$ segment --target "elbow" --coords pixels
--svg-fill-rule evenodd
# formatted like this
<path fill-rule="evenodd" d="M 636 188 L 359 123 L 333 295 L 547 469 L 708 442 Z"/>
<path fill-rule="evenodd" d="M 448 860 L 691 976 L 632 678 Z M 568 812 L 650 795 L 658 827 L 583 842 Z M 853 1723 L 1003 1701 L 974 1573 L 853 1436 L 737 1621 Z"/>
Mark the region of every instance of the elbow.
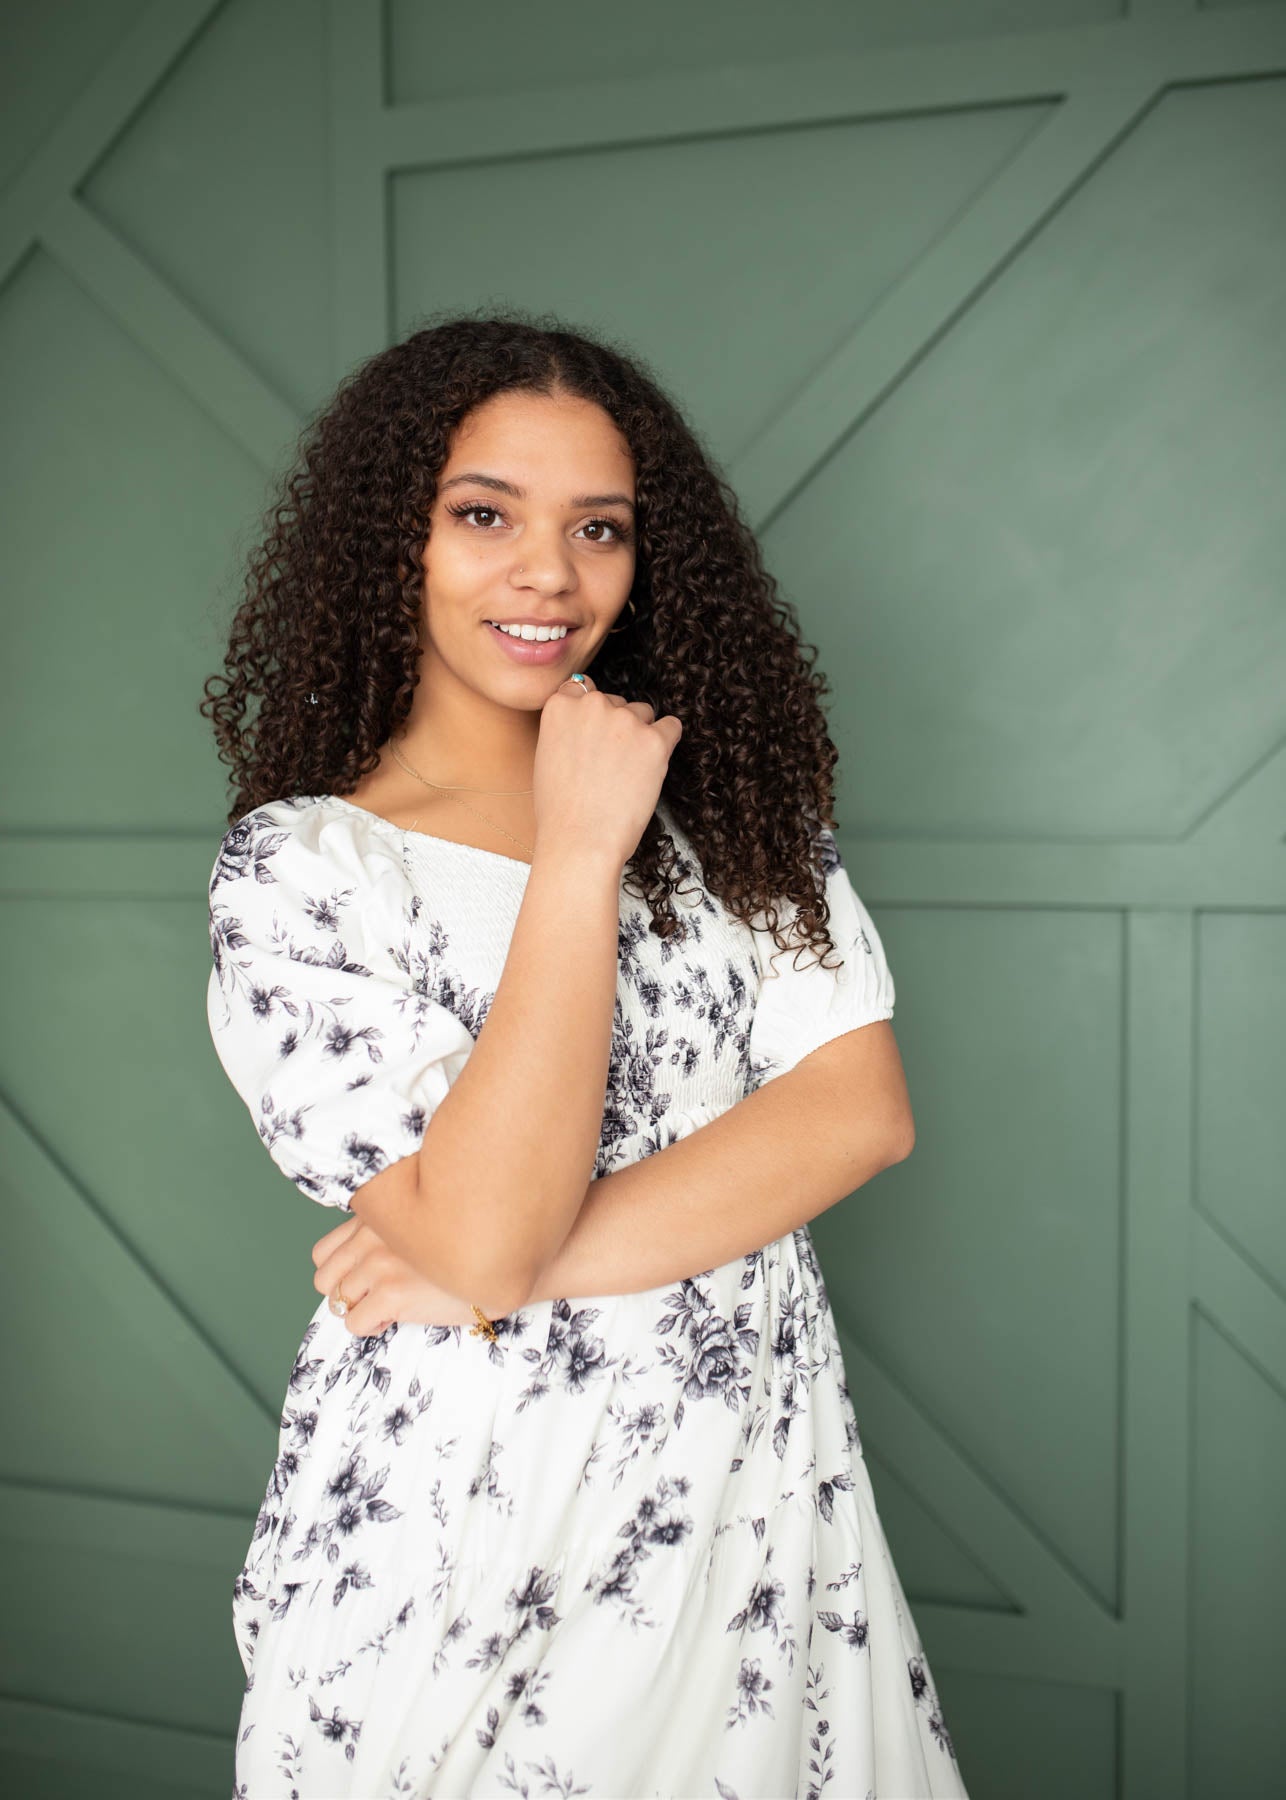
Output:
<path fill-rule="evenodd" d="M 889 1164 L 903 1162 L 911 1155 L 916 1139 L 914 1121 L 908 1116 L 904 1124 L 893 1137 Z"/>
<path fill-rule="evenodd" d="M 535 1280 L 527 1271 L 497 1271 L 481 1289 L 482 1297 L 468 1296 L 478 1304 L 489 1319 L 504 1317 L 517 1311 L 529 1303 Z"/>
<path fill-rule="evenodd" d="M 419 1210 L 419 1268 L 424 1275 L 456 1299 L 480 1308 L 488 1318 L 504 1317 L 529 1303 L 535 1280 L 535 1267 L 522 1242 L 513 1242 L 514 1233 L 479 1228 L 471 1220 L 444 1212 L 418 1185 L 416 1198 Z"/>
<path fill-rule="evenodd" d="M 536 1277 L 531 1263 L 515 1253 L 522 1248 L 509 1242 L 480 1249 L 474 1241 L 498 1235 L 473 1229 L 468 1220 L 447 1212 L 423 1186 L 416 1156 L 409 1156 L 386 1168 L 356 1190 L 351 1211 L 423 1279 L 455 1299 L 478 1306 L 489 1318 L 503 1317 L 528 1303 Z"/>

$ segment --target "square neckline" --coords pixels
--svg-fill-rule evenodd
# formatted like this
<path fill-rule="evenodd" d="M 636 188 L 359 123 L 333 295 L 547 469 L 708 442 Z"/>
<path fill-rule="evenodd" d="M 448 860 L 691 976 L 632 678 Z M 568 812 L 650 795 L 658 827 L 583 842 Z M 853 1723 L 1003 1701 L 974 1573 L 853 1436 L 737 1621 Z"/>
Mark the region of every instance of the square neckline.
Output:
<path fill-rule="evenodd" d="M 529 871 L 532 865 L 530 860 L 511 856 L 459 841 L 447 839 L 437 835 L 395 825 L 384 816 L 362 807 L 340 795 L 327 794 L 317 797 L 338 805 L 353 813 L 374 821 L 404 839 L 414 839 L 447 846 L 496 860 Z"/>

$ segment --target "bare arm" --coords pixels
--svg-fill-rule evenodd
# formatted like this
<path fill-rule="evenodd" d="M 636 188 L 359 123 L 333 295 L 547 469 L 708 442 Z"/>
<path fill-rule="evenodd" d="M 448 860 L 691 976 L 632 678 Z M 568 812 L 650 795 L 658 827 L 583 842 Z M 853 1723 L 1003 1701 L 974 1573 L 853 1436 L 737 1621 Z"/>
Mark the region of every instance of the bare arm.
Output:
<path fill-rule="evenodd" d="M 488 1014 L 463 1068 L 430 1120 L 418 1154 L 395 1163 L 359 1188 L 352 1200 L 353 1213 L 419 1273 L 495 1318 L 525 1302 L 537 1270 L 546 1266 L 567 1236 L 590 1182 L 601 1133 L 618 969 L 619 891 L 623 863 L 593 845 L 543 854 L 538 843 L 501 977 Z"/>
<path fill-rule="evenodd" d="M 890 1022 L 877 1020 L 827 1043 L 717 1118 L 658 1154 L 591 1183 L 567 1237 L 527 1291 L 508 1308 L 549 1298 L 638 1292 L 718 1267 L 782 1237 L 911 1152 L 915 1135 L 901 1062 Z M 330 1294 L 341 1284 L 352 1299 L 346 1325 L 359 1336 L 377 1333 L 395 1319 L 436 1325 L 473 1324 L 470 1308 L 436 1281 L 410 1265 L 365 1221 L 348 1219 L 314 1245 L 315 1289 Z M 416 1158 L 410 1156 L 385 1174 L 414 1186 Z"/>
<path fill-rule="evenodd" d="M 567 1236 L 533 1283 L 528 1302 L 565 1296 L 635 1293 L 710 1269 L 760 1248 L 806 1223 L 911 1151 L 914 1131 L 903 1068 L 890 1021 L 875 1021 L 829 1042 L 687 1137 L 651 1156 L 592 1182 Z"/>
<path fill-rule="evenodd" d="M 654 810 L 682 724 L 673 714 L 656 718 L 651 704 L 600 691 L 585 673 L 552 693 L 542 709 L 532 773 L 536 847 L 497 991 L 463 1066 L 431 1115 L 417 1155 L 394 1163 L 356 1190 L 351 1211 L 422 1276 L 496 1317 L 518 1307 L 571 1228 L 592 1175 L 600 1139 L 616 1001 L 622 872 Z"/>

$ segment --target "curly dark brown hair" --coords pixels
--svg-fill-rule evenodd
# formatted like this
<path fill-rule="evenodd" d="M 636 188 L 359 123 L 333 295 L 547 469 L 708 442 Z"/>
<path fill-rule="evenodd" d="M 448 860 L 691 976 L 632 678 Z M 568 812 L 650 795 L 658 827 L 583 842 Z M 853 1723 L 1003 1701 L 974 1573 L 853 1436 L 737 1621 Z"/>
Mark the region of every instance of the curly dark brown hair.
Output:
<path fill-rule="evenodd" d="M 693 842 L 706 886 L 742 921 L 766 924 L 780 949 L 833 951 L 824 877 L 833 860 L 833 772 L 837 757 L 821 703 L 830 688 L 788 602 L 781 599 L 734 493 L 690 426 L 639 357 L 542 316 L 510 312 L 452 316 L 428 324 L 359 366 L 299 436 L 294 470 L 283 478 L 248 562 L 245 594 L 231 622 L 224 674 L 207 678 L 199 711 L 211 722 L 235 788 L 227 823 L 281 796 L 351 793 L 408 717 L 418 677 L 426 526 L 453 432 L 475 406 L 502 392 L 567 393 L 595 402 L 612 418 L 633 455 L 636 481 L 636 564 L 632 602 L 593 660 L 596 686 L 677 716 L 684 728 L 668 767 L 663 796 Z M 666 938 L 679 927 L 669 897 L 678 890 L 676 845 L 655 813 L 627 866 L 629 883 L 652 910 L 652 931 Z M 777 909 L 797 905 L 797 936 L 786 942 Z"/>

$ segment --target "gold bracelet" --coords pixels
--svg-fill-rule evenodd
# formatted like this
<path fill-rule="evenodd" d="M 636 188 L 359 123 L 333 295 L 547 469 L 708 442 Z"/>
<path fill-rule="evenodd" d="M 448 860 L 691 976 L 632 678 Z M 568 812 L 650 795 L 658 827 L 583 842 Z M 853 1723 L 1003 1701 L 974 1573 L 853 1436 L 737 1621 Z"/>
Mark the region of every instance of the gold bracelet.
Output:
<path fill-rule="evenodd" d="M 498 1335 L 492 1323 L 475 1303 L 470 1303 L 477 1322 L 469 1328 L 470 1335 L 486 1335 L 492 1343 L 498 1341 Z"/>

